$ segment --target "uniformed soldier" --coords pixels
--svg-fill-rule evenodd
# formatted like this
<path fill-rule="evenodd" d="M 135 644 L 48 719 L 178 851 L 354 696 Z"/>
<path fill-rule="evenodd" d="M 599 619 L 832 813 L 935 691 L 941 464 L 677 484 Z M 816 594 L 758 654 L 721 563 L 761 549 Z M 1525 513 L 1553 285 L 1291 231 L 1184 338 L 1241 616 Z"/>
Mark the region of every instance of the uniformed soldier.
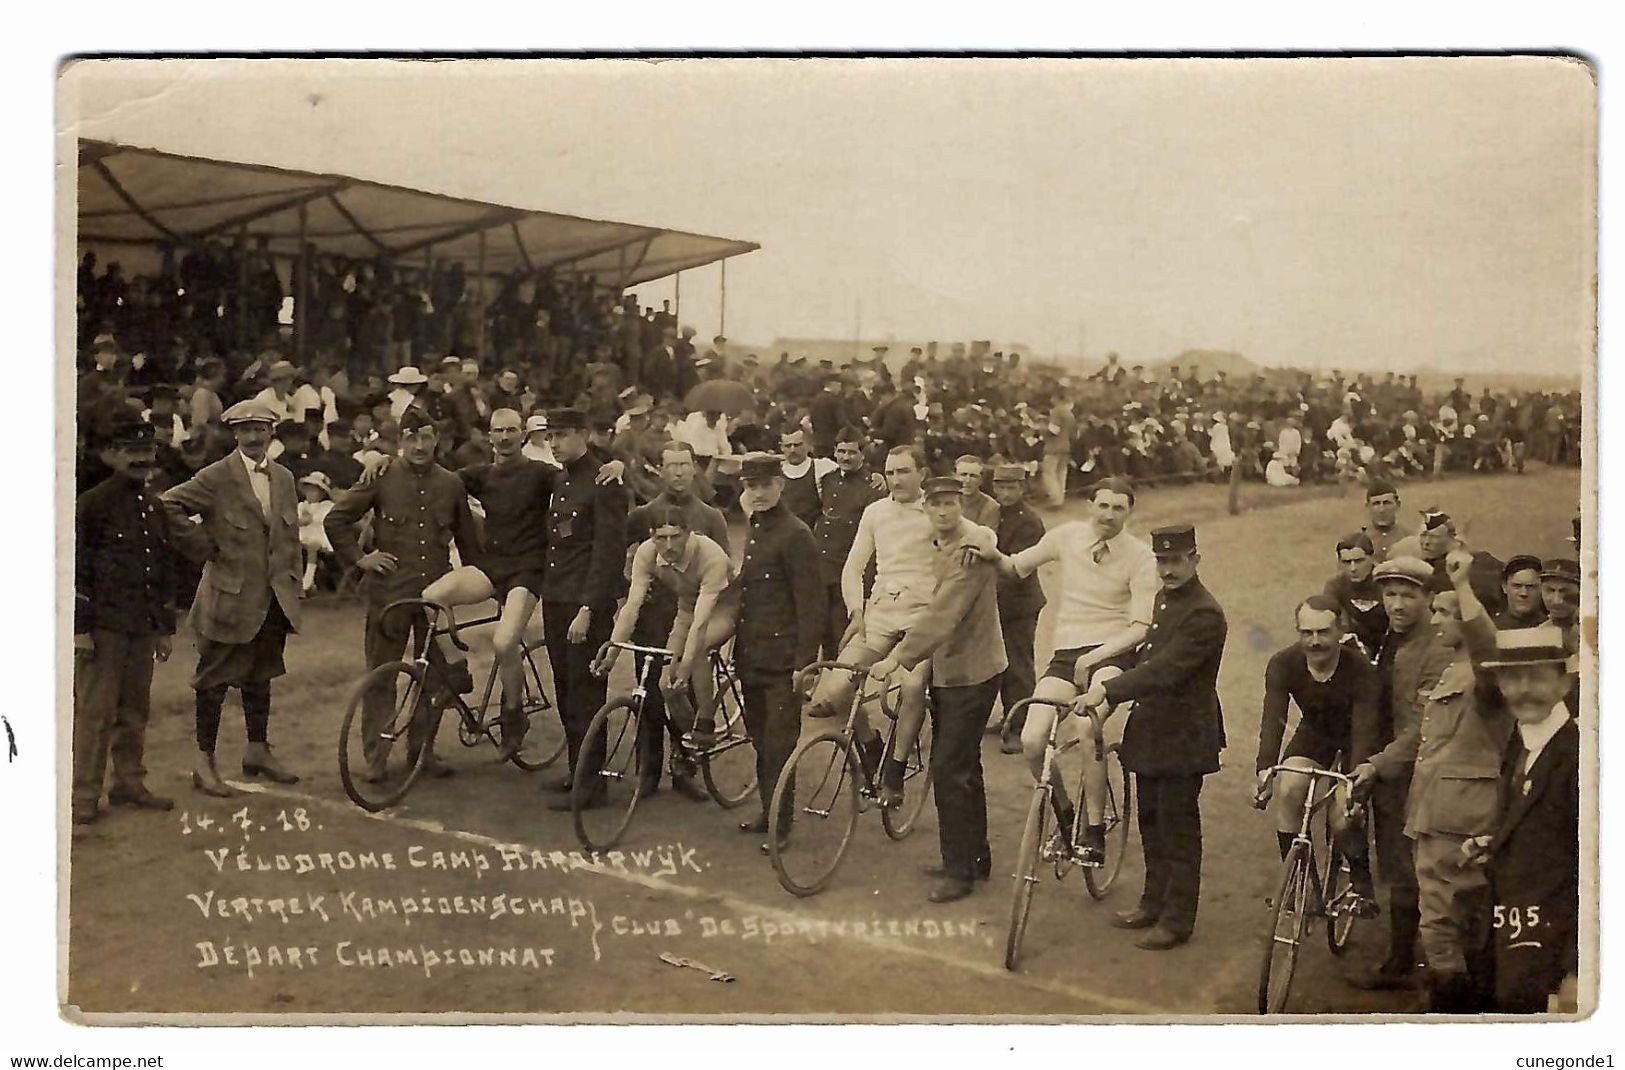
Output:
<path fill-rule="evenodd" d="M 288 784 L 299 779 L 276 762 L 267 740 L 271 705 L 271 681 L 285 672 L 283 657 L 287 633 L 298 630 L 302 564 L 297 515 L 298 495 L 291 472 L 266 457 L 277 415 L 267 406 L 251 400 L 235 404 L 221 415 L 235 436 L 238 449 L 161 495 L 179 549 L 205 564 L 191 612 L 200 657 L 192 682 L 196 699 L 196 740 L 199 748 L 192 780 L 196 789 L 220 798 L 235 794 L 218 776 L 214 756 L 222 707 L 229 687 L 240 689 L 248 742 L 242 758 L 242 773 Z"/>
<path fill-rule="evenodd" d="M 1523 628 L 1534 627 L 1545 622 L 1547 617 L 1541 598 L 1541 580 L 1542 560 L 1531 554 L 1516 554 L 1508 560 L 1502 570 L 1502 589 L 1506 599 L 1506 608 L 1494 616 L 1493 623 L 1498 628 Z"/>
<path fill-rule="evenodd" d="M 1225 613 L 1197 576 L 1198 556 L 1195 528 L 1186 524 L 1153 529 L 1151 543 L 1162 588 L 1156 599 L 1150 629 L 1135 667 L 1092 687 L 1082 700 L 1087 707 L 1134 701 L 1119 751 L 1124 770 L 1135 775 L 1139 798 L 1139 822 L 1145 866 L 1145 882 L 1139 906 L 1112 919 L 1115 927 L 1148 930 L 1135 944 L 1146 950 L 1163 950 L 1188 942 L 1193 931 L 1199 902 L 1202 848 L 1199 797 L 1205 775 L 1218 771 L 1218 756 L 1225 743 L 1222 713 L 1216 683 L 1227 631 Z"/>
<path fill-rule="evenodd" d="M 1001 576 L 998 595 L 999 618 L 1008 663 L 999 687 L 1006 718 L 1000 728 L 1002 753 L 1021 754 L 1025 710 L 1013 721 L 1007 711 L 1033 694 L 1036 682 L 1035 639 L 1038 616 L 1046 601 L 1037 572 L 1024 576 Z M 1036 544 L 1046 532 L 1042 519 L 1026 504 L 1027 472 L 1021 465 L 1005 464 L 994 467 L 992 492 L 997 504 L 997 550 L 1007 557 Z"/>
<path fill-rule="evenodd" d="M 954 477 L 961 482 L 963 499 L 963 516 L 973 522 L 989 528 L 996 528 L 999 515 L 999 504 L 981 489 L 985 466 L 981 458 L 973 454 L 964 454 L 954 462 Z"/>
<path fill-rule="evenodd" d="M 1549 622 L 1562 632 L 1565 649 L 1569 652 L 1569 689 L 1566 701 L 1571 715 L 1577 718 L 1580 712 L 1580 696 L 1578 662 L 1580 646 L 1579 612 L 1581 571 L 1579 561 L 1571 557 L 1559 557 L 1546 560 L 1541 569 L 1541 597 Z"/>
<path fill-rule="evenodd" d="M 108 805 L 169 811 L 174 803 L 146 788 L 143 757 L 154 661 L 166 661 L 171 654 L 175 621 L 174 599 L 178 574 L 169 545 L 166 518 L 158 500 L 146 486 L 155 464 L 154 429 L 130 411 L 112 416 L 100 453 L 114 474 L 81 494 L 76 502 L 74 636 L 75 662 L 74 760 L 72 818 L 77 825 L 96 821 L 110 751 L 114 783 L 108 794 Z"/>
<path fill-rule="evenodd" d="M 1402 539 L 1413 536 L 1414 532 L 1397 521 L 1400 498 L 1396 487 L 1386 480 L 1374 479 L 1368 485 L 1366 491 L 1366 507 L 1369 521 L 1362 529 L 1371 541 L 1376 562 L 1380 563 L 1388 558 L 1393 545 Z"/>
<path fill-rule="evenodd" d="M 613 629 L 615 604 L 623 583 L 629 494 L 623 486 L 596 483 L 600 463 L 588 450 L 589 421 L 581 410 L 568 408 L 550 413 L 546 440 L 564 471 L 554 491 L 548 515 L 548 549 L 542 594 L 543 630 L 568 748 L 569 766 L 562 779 L 547 783 L 547 789 L 561 795 L 549 807 L 560 812 L 573 809 L 570 794 L 578 762 L 586 761 L 593 770 L 602 765 L 604 739 L 586 740 L 586 727 L 607 698 L 607 683 L 591 673 L 592 661 Z M 602 790 L 577 801 L 583 809 L 602 805 Z"/>
<path fill-rule="evenodd" d="M 784 485 L 781 457 L 769 454 L 751 454 L 741 462 L 742 503 L 749 516 L 750 531 L 740 572 L 740 603 L 734 659 L 742 687 L 746 726 L 756 750 L 761 813 L 757 818 L 739 823 L 741 832 L 763 834 L 768 831 L 768 807 L 781 772 L 795 747 L 800 731 L 800 710 L 793 693 L 793 675 L 817 659 L 825 593 L 817 547 L 808 528 L 789 512 L 782 500 Z M 793 790 L 785 791 L 781 828 L 789 828 L 793 805 Z M 770 844 L 762 843 L 762 853 L 770 853 Z"/>
<path fill-rule="evenodd" d="M 1408 988 L 1416 967 L 1416 943 L 1420 916 L 1414 852 L 1404 834 L 1408 796 L 1419 743 L 1423 697 L 1437 687 L 1453 656 L 1429 621 L 1432 566 L 1415 556 L 1396 556 L 1380 564 L 1373 573 L 1381 589 L 1390 628 L 1376 665 L 1385 693 L 1375 718 L 1358 720 L 1353 724 L 1351 763 L 1354 771 L 1356 799 L 1371 797 L 1378 865 L 1388 887 L 1389 952 L 1376 970 L 1351 978 L 1356 987 L 1375 989 Z"/>
<path fill-rule="evenodd" d="M 832 659 L 837 657 L 848 620 L 841 591 L 842 570 L 855 538 L 859 522 L 865 509 L 886 494 L 884 479 L 867 466 L 864 450 L 864 435 L 858 428 L 848 426 L 839 431 L 834 447 L 835 469 L 824 476 L 818 487 L 822 506 L 812 530 L 819 550 L 826 605 L 826 618 L 820 634 L 822 657 Z"/>
<path fill-rule="evenodd" d="M 434 460 L 439 437 L 427 412 L 416 406 L 405 409 L 400 425 L 401 462 L 390 464 L 382 474 L 341 494 L 323 523 L 337 558 L 346 567 L 359 567 L 365 574 L 361 586 L 366 602 L 363 651 L 368 670 L 400 659 L 409 635 L 416 636 L 427 623 L 424 613 L 399 611 L 386 617 L 383 610 L 395 600 L 422 597 L 426 587 L 451 571 L 449 551 L 454 540 L 463 560 L 478 560 L 481 545 L 461 480 Z M 364 757 L 369 767 L 366 776 L 376 783 L 384 778 L 389 753 L 381 732 L 391 719 L 395 697 L 384 689 L 372 689 L 363 698 Z M 462 694 L 472 690 L 473 681 L 464 662 L 441 665 L 441 675 L 448 688 Z M 373 517 L 374 548 L 363 555 L 358 542 L 358 523 L 370 513 Z M 450 771 L 431 754 L 427 760 L 428 771 L 441 774 Z M 413 757 L 424 740 L 413 737 L 402 759 Z M 440 702 L 445 696 L 429 696 L 429 702 Z"/>

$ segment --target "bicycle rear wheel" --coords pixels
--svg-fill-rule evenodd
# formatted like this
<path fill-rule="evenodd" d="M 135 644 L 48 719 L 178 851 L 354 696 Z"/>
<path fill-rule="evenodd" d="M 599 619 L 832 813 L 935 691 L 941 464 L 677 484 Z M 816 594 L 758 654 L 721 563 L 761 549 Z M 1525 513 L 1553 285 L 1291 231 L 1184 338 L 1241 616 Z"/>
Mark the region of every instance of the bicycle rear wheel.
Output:
<path fill-rule="evenodd" d="M 561 719 L 548 694 L 531 650 L 527 648 L 523 652 L 524 686 L 522 709 L 527 726 L 521 747 L 512 760 L 519 768 L 532 772 L 541 770 L 551 765 L 566 753 L 567 746 Z M 503 742 L 498 728 L 497 737 L 499 745 Z"/>
<path fill-rule="evenodd" d="M 1105 839 L 1105 859 L 1102 867 L 1083 869 L 1085 886 L 1091 896 L 1097 900 L 1103 898 L 1115 881 L 1123 863 L 1132 829 L 1133 805 L 1133 781 L 1121 763 L 1118 747 L 1114 745 L 1106 749 L 1104 761 L 1107 789 L 1104 811 Z M 1078 813 L 1082 816 L 1084 810 L 1080 807 Z"/>
<path fill-rule="evenodd" d="M 756 750 L 745 728 L 741 699 L 737 685 L 730 680 L 719 682 L 714 720 L 717 737 L 715 743 L 700 753 L 699 762 L 703 781 L 707 791 L 716 802 L 725 808 L 737 807 L 755 794 L 757 787 Z"/>
<path fill-rule="evenodd" d="M 1004 965 L 1008 971 L 1016 969 L 1035 891 L 1040 879 L 1038 873 L 1049 809 L 1049 791 L 1041 787 L 1034 790 L 1027 814 L 1017 858 L 1007 931 Z"/>
<path fill-rule="evenodd" d="M 593 717 L 584 738 L 589 741 L 601 736 L 605 739 L 603 765 L 595 770 L 585 756 L 587 747 L 585 743 L 575 771 L 571 797 L 573 821 L 578 839 L 589 850 L 606 850 L 620 842 L 639 802 L 639 784 L 643 773 L 641 749 L 638 745 L 639 710 L 629 698 L 619 698 L 607 704 Z"/>
<path fill-rule="evenodd" d="M 1310 862 L 1300 841 L 1292 847 L 1283 863 L 1281 883 L 1271 907 L 1269 933 L 1264 949 L 1258 992 L 1258 1007 L 1261 1014 L 1281 1013 L 1286 1005 L 1306 922 Z"/>
<path fill-rule="evenodd" d="M 352 690 L 342 722 L 338 753 L 340 777 L 346 794 L 359 806 L 372 813 L 397 804 L 413 786 L 427 760 L 439 714 L 422 703 L 424 684 L 422 671 L 415 663 L 395 662 L 370 670 Z M 370 691 L 387 696 L 392 709 L 386 720 L 375 726 L 366 725 L 365 700 Z M 426 718 L 432 723 L 426 726 L 420 719 L 414 730 L 413 720 Z"/>
<path fill-rule="evenodd" d="M 882 824 L 887 836 L 894 840 L 900 840 L 908 836 L 913 829 L 931 791 L 930 751 L 932 740 L 932 720 L 928 709 L 918 737 L 908 754 L 905 765 L 902 803 L 896 807 L 882 810 Z"/>
<path fill-rule="evenodd" d="M 861 774 L 849 739 L 843 731 L 829 730 L 802 742 L 793 753 L 775 787 L 769 811 L 769 845 L 771 861 L 781 885 L 794 895 L 806 897 L 824 890 L 841 863 L 855 827 L 859 808 L 857 787 Z"/>

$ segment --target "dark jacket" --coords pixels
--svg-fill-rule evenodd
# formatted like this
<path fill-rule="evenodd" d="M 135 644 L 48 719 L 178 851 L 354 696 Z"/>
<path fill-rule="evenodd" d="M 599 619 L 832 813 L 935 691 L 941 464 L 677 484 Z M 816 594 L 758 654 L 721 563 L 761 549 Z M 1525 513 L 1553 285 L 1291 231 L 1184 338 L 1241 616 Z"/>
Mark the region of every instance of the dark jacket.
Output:
<path fill-rule="evenodd" d="M 839 468 L 826 474 L 819 485 L 822 508 L 813 530 L 822 565 L 823 582 L 828 585 L 839 585 L 846 558 L 851 548 L 863 511 L 871 504 L 887 494 L 871 484 L 871 470 L 865 466 L 850 474 Z"/>
<path fill-rule="evenodd" d="M 1000 552 L 1008 556 L 1034 545 L 1042 538 L 1046 530 L 1042 520 L 1023 502 L 1014 506 L 999 508 L 997 529 L 997 545 Z M 1006 621 L 1036 616 L 1047 602 L 1036 571 L 1027 577 L 1001 577 L 998 595 L 999 618 Z"/>
<path fill-rule="evenodd" d="M 818 552 L 810 531 L 779 502 L 773 508 L 750 516 L 750 531 L 740 571 L 741 604 L 738 617 L 735 657 L 742 679 L 748 681 L 792 673 L 816 660 L 826 606 L 826 592 L 819 567 Z"/>
<path fill-rule="evenodd" d="M 339 495 L 323 524 L 337 558 L 347 567 L 354 566 L 363 554 L 357 540 L 357 524 L 369 511 L 374 514 L 374 549 L 396 556 L 396 569 L 388 575 L 369 573 L 362 579 L 362 589 L 371 603 L 380 605 L 400 599 L 419 597 L 424 587 L 450 571 L 449 547 L 454 539 L 464 560 L 479 559 L 480 542 L 467 501 L 466 489 L 457 476 L 435 463 L 422 475 L 416 475 L 403 460 L 398 460 L 370 484 L 353 488 Z"/>
<path fill-rule="evenodd" d="M 1135 667 L 1105 684 L 1109 703 L 1136 700 L 1125 729 L 1120 754 L 1124 769 L 1146 776 L 1204 775 L 1219 770 L 1218 756 L 1225 743 L 1222 714 L 1216 683 L 1228 626 L 1222 609 L 1198 578 L 1194 577 L 1179 589 L 1159 592 L 1149 632 Z"/>
<path fill-rule="evenodd" d="M 74 634 L 103 630 L 138 636 L 175 633 L 175 599 L 179 571 L 169 543 L 167 517 L 156 496 L 122 476 L 113 475 L 85 492 L 76 501 Z"/>
<path fill-rule="evenodd" d="M 1577 937 L 1579 894 L 1579 742 L 1577 723 L 1571 719 L 1556 732 L 1521 779 L 1513 776 L 1526 751 L 1516 731 L 1501 770 L 1502 806 L 1493 837 L 1488 874 L 1494 903 L 1527 919 L 1530 906 L 1538 906 L 1539 925 L 1526 936 L 1562 944 L 1567 973 L 1577 972 Z"/>
<path fill-rule="evenodd" d="M 609 484 L 599 485 L 595 482 L 601 462 L 589 452 L 565 466 L 556 485 L 548 516 L 548 547 L 542 600 L 591 607 L 595 613 L 611 613 L 623 585 L 626 542 L 626 525 L 631 496 L 624 486 Z"/>

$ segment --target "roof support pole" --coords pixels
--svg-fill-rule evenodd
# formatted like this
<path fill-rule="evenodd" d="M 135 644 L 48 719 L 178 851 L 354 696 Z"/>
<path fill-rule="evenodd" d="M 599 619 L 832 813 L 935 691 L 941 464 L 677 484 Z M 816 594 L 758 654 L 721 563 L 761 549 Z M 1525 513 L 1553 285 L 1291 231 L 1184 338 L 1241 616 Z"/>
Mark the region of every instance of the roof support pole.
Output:
<path fill-rule="evenodd" d="M 295 353 L 302 365 L 308 344 L 309 328 L 309 296 L 311 289 L 310 275 L 312 266 L 311 250 L 306 240 L 307 224 L 307 205 L 303 202 L 298 206 L 299 252 L 295 267 L 295 297 L 293 323 Z"/>
<path fill-rule="evenodd" d="M 722 258 L 720 262 L 720 289 L 719 318 L 717 334 L 721 336 L 725 336 L 726 294 L 726 270 L 727 258 Z"/>
<path fill-rule="evenodd" d="M 680 321 L 681 317 L 681 273 L 679 270 L 674 277 L 674 318 Z"/>
<path fill-rule="evenodd" d="M 441 347 L 441 333 L 437 330 L 435 325 L 440 322 L 449 322 L 449 310 L 433 308 L 433 261 L 432 244 L 424 246 L 422 286 L 422 292 L 428 305 L 434 310 L 430 313 L 423 316 L 420 329 L 423 335 L 423 345 L 414 347 L 412 357 L 415 363 L 421 359 L 420 348 L 423 352 L 438 351 Z M 450 354 L 452 348 L 447 344 L 445 353 Z"/>
<path fill-rule="evenodd" d="M 476 336 L 476 358 L 483 364 L 486 359 L 486 289 L 485 282 L 486 246 L 486 231 L 482 229 L 478 233 L 477 259 L 476 320 L 475 332 Z"/>

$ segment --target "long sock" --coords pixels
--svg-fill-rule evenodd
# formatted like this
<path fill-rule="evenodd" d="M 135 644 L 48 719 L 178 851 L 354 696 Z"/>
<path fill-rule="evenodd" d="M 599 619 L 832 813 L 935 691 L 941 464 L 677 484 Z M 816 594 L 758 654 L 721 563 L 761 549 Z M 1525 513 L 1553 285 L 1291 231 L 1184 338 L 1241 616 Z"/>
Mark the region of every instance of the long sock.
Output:
<path fill-rule="evenodd" d="M 199 751 L 212 754 L 216 748 L 222 708 L 227 689 L 224 687 L 195 690 L 195 707 L 196 721 L 195 736 Z"/>
<path fill-rule="evenodd" d="M 1066 801 L 1058 794 L 1052 794 L 1051 799 L 1053 809 L 1063 835 L 1070 837 L 1075 818 L 1075 811 L 1071 803 Z"/>
<path fill-rule="evenodd" d="M 271 684 L 268 680 L 255 683 L 242 685 L 239 689 L 244 709 L 246 734 L 249 743 L 266 744 L 271 702 Z"/>

